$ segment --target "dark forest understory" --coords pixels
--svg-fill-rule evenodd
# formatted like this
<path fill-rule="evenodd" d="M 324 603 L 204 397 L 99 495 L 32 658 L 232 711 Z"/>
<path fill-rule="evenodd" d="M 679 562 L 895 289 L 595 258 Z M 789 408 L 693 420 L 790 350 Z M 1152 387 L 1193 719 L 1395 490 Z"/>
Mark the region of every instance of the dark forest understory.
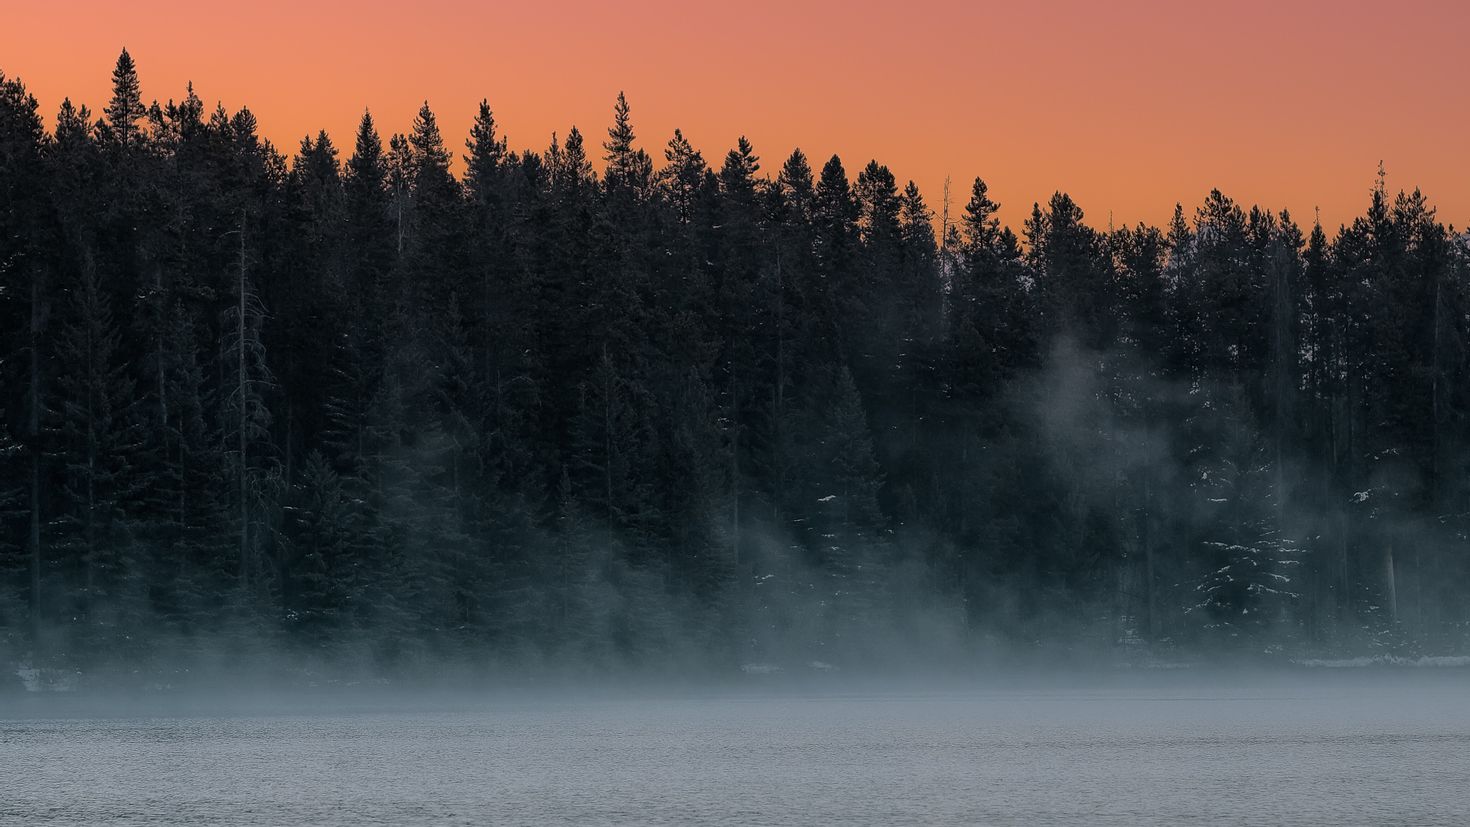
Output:
<path fill-rule="evenodd" d="M 858 668 L 1032 654 L 1106 662 L 1219 654 L 1280 657 L 1470 653 L 1470 382 L 1470 248 L 1418 192 L 1393 194 L 1366 169 L 1363 216 L 1334 230 L 1212 194 L 1165 226 L 1093 227 L 1064 193 L 1034 208 L 1018 234 L 1002 225 L 980 178 L 951 213 L 875 161 L 850 171 L 840 159 L 763 161 L 745 140 L 713 163 L 676 133 L 654 159 L 640 147 L 621 96 L 604 141 L 570 130 L 543 149 L 511 151 L 485 103 L 457 161 L 426 103 L 408 133 L 384 140 L 366 115 L 349 151 L 322 132 L 288 156 L 261 139 L 251 112 L 208 108 L 198 96 L 145 105 L 132 59 L 122 54 L 105 111 L 63 104 L 48 129 L 19 79 L 0 78 L 0 667 L 145 673 L 281 655 L 390 673 L 436 662 L 499 670 L 813 664 Z"/>

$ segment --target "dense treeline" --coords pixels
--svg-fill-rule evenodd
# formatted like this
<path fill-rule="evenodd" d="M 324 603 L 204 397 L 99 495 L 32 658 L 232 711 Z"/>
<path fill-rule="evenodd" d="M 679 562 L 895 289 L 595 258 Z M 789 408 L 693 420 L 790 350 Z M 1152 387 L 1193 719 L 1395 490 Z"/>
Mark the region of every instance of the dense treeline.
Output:
<path fill-rule="evenodd" d="M 713 164 L 676 131 L 658 162 L 639 146 L 622 96 L 599 149 L 574 128 L 542 150 L 511 151 L 483 102 L 459 163 L 426 104 L 408 131 L 385 141 L 366 114 L 349 151 L 318 133 L 288 158 L 260 137 L 250 111 L 209 110 L 197 95 L 145 106 L 133 62 L 124 51 L 103 113 L 63 102 L 49 132 L 20 80 L 0 78 L 0 658 L 81 667 L 140 664 L 258 647 L 349 657 L 391 669 L 436 657 L 483 664 L 858 663 L 887 654 L 1064 644 L 1078 651 L 1454 652 L 1470 647 L 1470 564 L 1466 552 L 1470 255 L 1422 196 L 1365 187 L 1367 213 L 1333 233 L 1212 193 L 1192 215 L 1177 207 L 1169 227 L 1092 228 L 1065 193 L 1033 208 L 1020 236 L 1003 226 L 980 178 L 954 221 L 875 161 L 851 175 L 837 156 L 816 165 L 798 150 L 772 169 L 745 139 Z"/>

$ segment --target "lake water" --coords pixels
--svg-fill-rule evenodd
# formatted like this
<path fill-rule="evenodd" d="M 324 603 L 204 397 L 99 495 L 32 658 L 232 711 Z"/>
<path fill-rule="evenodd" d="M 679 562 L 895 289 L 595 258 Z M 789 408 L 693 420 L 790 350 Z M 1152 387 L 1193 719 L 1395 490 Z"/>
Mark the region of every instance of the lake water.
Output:
<path fill-rule="evenodd" d="M 1193 687 L 871 693 L 761 691 L 577 697 L 565 693 L 451 704 L 429 711 L 322 707 L 288 713 L 133 717 L 38 717 L 35 706 L 0 706 L 0 824 L 688 824 L 1087 824 L 1091 825 L 1470 824 L 1470 674 L 1424 681 L 1304 682 L 1258 689 Z"/>

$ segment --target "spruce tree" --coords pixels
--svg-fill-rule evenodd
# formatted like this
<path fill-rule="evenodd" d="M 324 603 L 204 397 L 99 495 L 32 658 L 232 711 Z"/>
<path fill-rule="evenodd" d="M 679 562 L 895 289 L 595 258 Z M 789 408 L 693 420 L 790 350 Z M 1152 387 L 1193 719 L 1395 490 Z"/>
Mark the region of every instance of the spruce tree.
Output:
<path fill-rule="evenodd" d="M 125 155 L 136 150 L 142 139 L 138 122 L 144 118 L 145 112 L 136 66 L 128 51 L 124 48 L 119 55 L 112 75 L 113 89 L 109 103 L 104 111 L 108 133 L 113 148 Z"/>

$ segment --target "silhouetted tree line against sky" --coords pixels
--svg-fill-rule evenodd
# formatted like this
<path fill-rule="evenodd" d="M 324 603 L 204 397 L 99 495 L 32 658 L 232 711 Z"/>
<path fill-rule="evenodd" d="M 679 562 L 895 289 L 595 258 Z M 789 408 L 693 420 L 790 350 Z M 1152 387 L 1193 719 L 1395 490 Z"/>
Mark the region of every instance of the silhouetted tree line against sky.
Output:
<path fill-rule="evenodd" d="M 1464 652 L 1470 644 L 1467 333 L 1470 286 L 1468 247 L 1417 192 L 1394 194 L 1365 175 L 1365 214 L 1334 231 L 1213 194 L 1166 226 L 1092 227 L 1065 193 L 1034 207 L 1019 235 L 1001 224 L 981 178 L 952 218 L 875 161 L 851 174 L 838 157 L 815 164 L 799 150 L 771 165 L 744 139 L 713 163 L 676 132 L 655 159 L 640 146 L 621 95 L 598 147 L 573 128 L 541 150 L 512 151 L 484 103 L 457 165 L 427 103 L 406 133 L 383 139 L 367 114 L 347 150 L 321 132 L 288 157 L 260 138 L 251 112 L 207 108 L 191 87 L 180 101 L 145 104 L 134 62 L 123 52 L 103 112 L 63 102 L 49 132 L 19 79 L 0 82 L 0 657 L 78 669 L 133 668 L 217 652 L 287 651 L 399 669 L 439 658 L 503 669 L 556 662 L 601 667 L 889 662 L 900 653 L 1012 651 L 1125 658 L 1218 651 L 1259 654 Z"/>

